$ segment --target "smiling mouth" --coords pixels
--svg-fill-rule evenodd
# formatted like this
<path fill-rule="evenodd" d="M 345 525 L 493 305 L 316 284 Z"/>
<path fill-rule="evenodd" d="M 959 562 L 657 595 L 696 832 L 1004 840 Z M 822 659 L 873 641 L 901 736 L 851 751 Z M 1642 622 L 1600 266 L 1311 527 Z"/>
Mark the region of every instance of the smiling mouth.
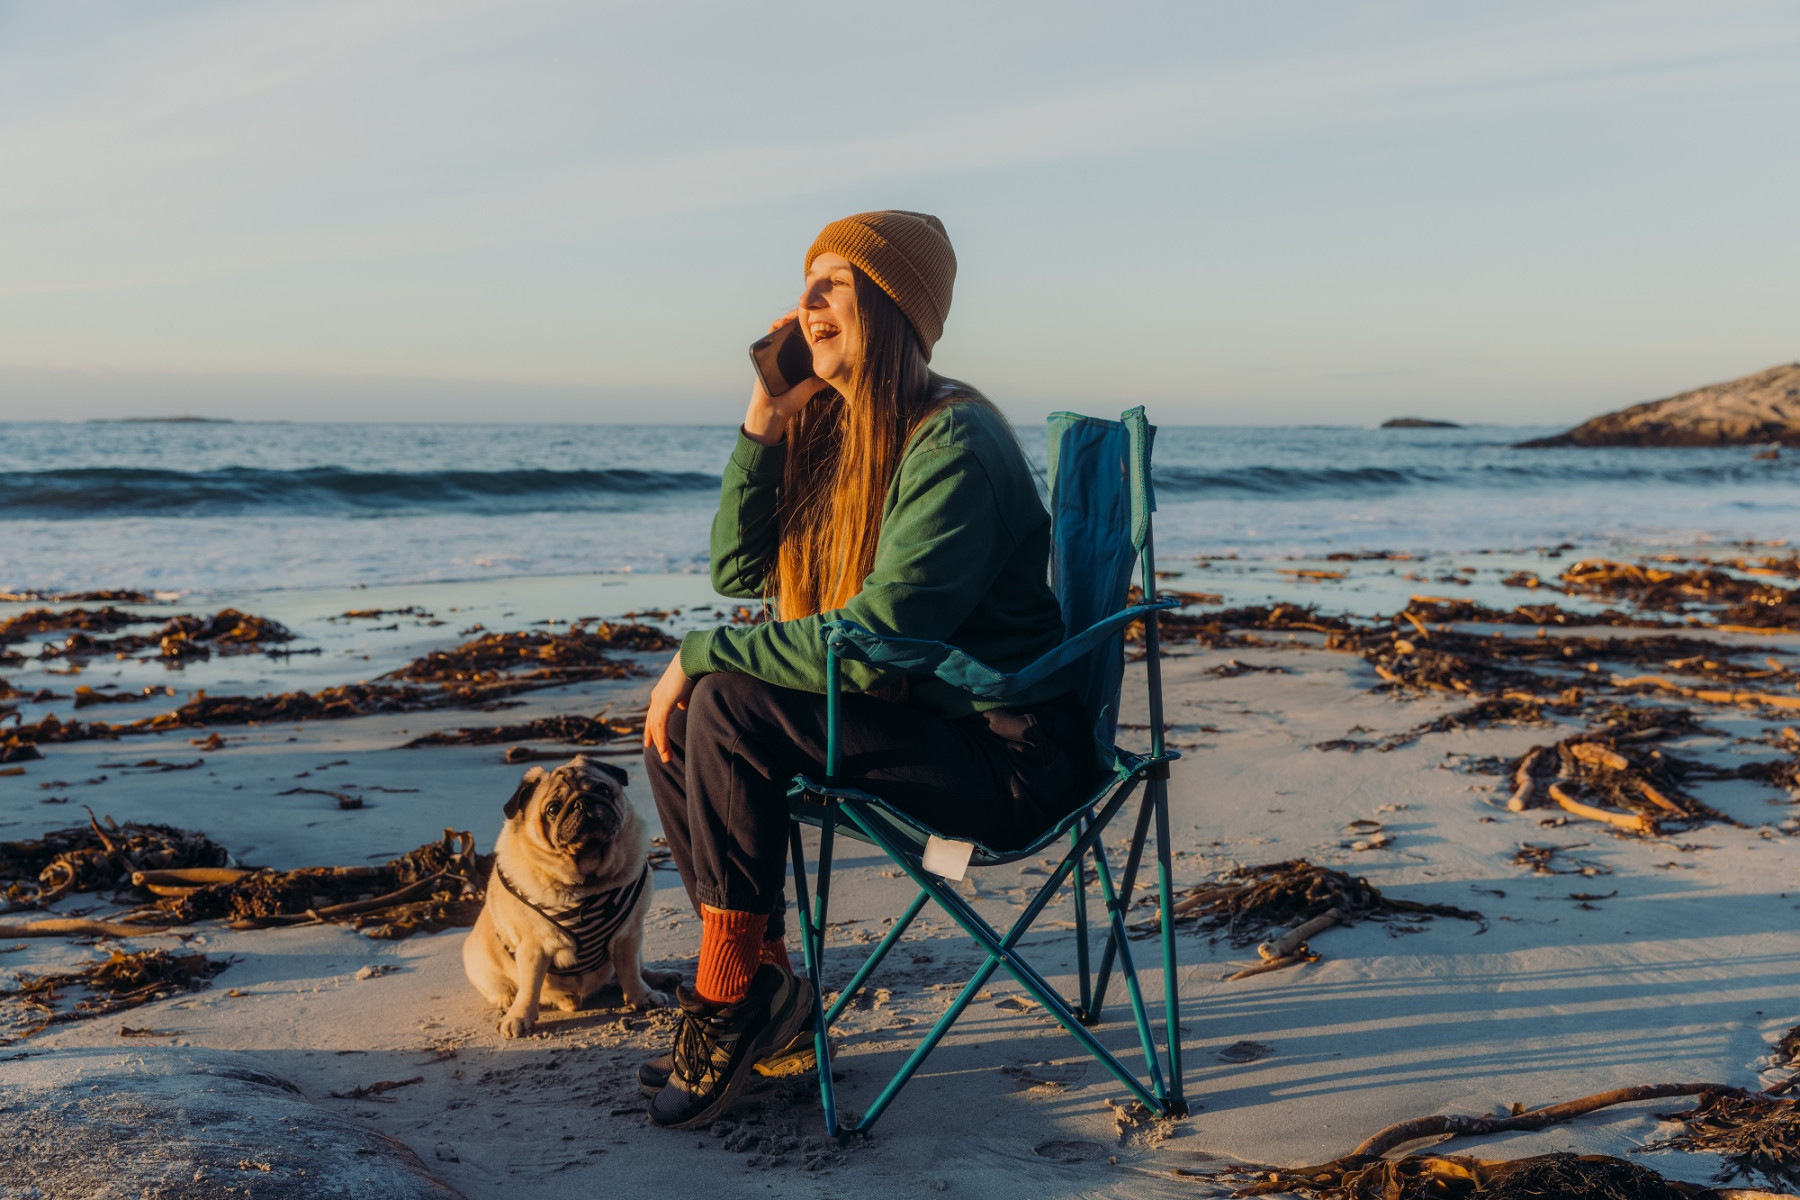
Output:
<path fill-rule="evenodd" d="M 841 332 L 838 326 L 824 322 L 814 322 L 809 324 L 808 329 L 813 344 L 818 344 L 835 337 Z"/>

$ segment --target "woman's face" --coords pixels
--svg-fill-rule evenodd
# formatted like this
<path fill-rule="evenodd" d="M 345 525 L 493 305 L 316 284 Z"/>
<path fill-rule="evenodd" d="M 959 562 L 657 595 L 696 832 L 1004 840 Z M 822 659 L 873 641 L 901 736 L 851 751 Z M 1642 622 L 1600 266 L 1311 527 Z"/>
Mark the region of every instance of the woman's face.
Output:
<path fill-rule="evenodd" d="M 849 261 L 838 254 L 824 252 L 815 257 L 808 270 L 798 305 L 799 320 L 812 351 L 814 375 L 842 391 L 849 385 L 853 366 L 861 350 L 861 332 L 857 312 L 854 271 Z"/>

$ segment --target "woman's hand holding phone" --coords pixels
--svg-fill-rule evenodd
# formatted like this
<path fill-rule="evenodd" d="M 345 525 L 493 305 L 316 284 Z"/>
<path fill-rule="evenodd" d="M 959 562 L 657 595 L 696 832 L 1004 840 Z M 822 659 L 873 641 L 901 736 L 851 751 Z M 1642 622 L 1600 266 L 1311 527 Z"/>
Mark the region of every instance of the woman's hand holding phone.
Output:
<path fill-rule="evenodd" d="M 765 445 L 774 445 L 780 442 L 790 421 L 816 394 L 827 386 L 821 378 L 813 377 L 797 383 L 790 389 L 777 396 L 770 397 L 760 378 L 755 378 L 752 395 L 743 425 L 746 434 L 754 440 Z M 798 309 L 788 312 L 770 324 L 769 332 L 774 332 L 789 322 L 798 319 Z"/>

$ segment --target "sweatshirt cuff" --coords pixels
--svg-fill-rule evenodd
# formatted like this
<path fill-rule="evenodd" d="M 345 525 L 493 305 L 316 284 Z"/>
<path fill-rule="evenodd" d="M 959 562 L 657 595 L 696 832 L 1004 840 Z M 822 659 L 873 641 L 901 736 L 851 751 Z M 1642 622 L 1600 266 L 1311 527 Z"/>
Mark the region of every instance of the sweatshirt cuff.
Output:
<path fill-rule="evenodd" d="M 694 630 L 684 635 L 679 649 L 679 661 L 684 674 L 692 680 L 710 672 L 710 646 L 713 630 Z"/>
<path fill-rule="evenodd" d="M 785 460 L 785 439 L 772 446 L 765 445 L 751 438 L 740 425 L 737 443 L 731 456 L 732 464 L 750 478 L 771 478 L 779 482 Z"/>

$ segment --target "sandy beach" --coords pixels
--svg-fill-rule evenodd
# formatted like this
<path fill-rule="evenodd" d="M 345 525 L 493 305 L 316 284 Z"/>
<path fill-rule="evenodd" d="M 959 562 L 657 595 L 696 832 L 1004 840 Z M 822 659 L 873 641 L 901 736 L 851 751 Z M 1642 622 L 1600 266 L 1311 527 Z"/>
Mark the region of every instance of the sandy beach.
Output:
<path fill-rule="evenodd" d="M 1121 1090 L 1001 975 L 868 1138 L 839 1147 L 825 1138 L 811 1077 L 761 1082 L 730 1119 L 696 1136 L 651 1128 L 631 1078 L 636 1062 L 666 1048 L 672 1018 L 617 1007 L 549 1016 L 536 1035 L 509 1042 L 462 974 L 459 929 L 380 942 L 337 923 L 236 931 L 215 920 L 123 939 L 1 939 L 0 985 L 89 963 L 115 949 L 173 948 L 230 963 L 203 989 L 20 1037 L 30 1022 L 11 1000 L 0 1070 L 11 1092 L 38 1097 L 163 1056 L 228 1052 L 297 1083 L 307 1101 L 411 1148 L 428 1170 L 466 1197 L 705 1187 L 717 1195 L 1224 1196 L 1252 1179 L 1231 1171 L 1327 1161 L 1392 1122 L 1442 1112 L 1490 1115 L 1639 1084 L 1700 1080 L 1753 1089 L 1776 1082 L 1771 1045 L 1800 1019 L 1800 864 L 1792 795 L 1754 779 L 1712 779 L 1691 789 L 1724 818 L 1656 836 L 1630 835 L 1550 806 L 1512 812 L 1506 762 L 1584 727 L 1579 714 L 1426 732 L 1389 749 L 1319 749 L 1346 738 L 1373 744 L 1467 707 L 1468 697 L 1391 688 L 1364 657 L 1325 648 L 1326 635 L 1296 631 L 1171 638 L 1165 668 L 1171 741 L 1185 754 L 1172 779 L 1177 886 L 1184 890 L 1241 866 L 1301 859 L 1363 877 L 1389 897 L 1480 912 L 1482 920 L 1365 920 L 1312 938 L 1319 961 L 1232 982 L 1223 978 L 1257 954 L 1191 926 L 1179 933 L 1189 1119 L 1139 1123 L 1120 1117 Z M 458 828 L 489 848 L 519 771 L 500 745 L 400 748 L 430 731 L 642 707 L 650 674 L 529 691 L 493 715 L 461 709 L 220 727 L 220 749 L 200 729 L 53 744 L 0 779 L 0 840 L 32 838 L 96 815 L 204 831 L 246 865 L 289 868 L 381 862 Z M 172 672 L 159 663 L 93 658 L 78 677 L 34 656 L 4 670 L 26 723 L 69 704 L 28 701 L 41 687 L 170 685 L 177 694 L 82 711 L 115 722 L 166 710 L 194 693 L 255 695 L 365 680 L 466 640 L 470 629 L 521 630 L 636 612 L 673 630 L 729 612 L 696 576 L 586 577 L 246 595 L 125 608 L 156 615 L 234 605 L 288 625 L 304 655 L 218 657 Z M 1282 592 L 1328 611 L 1392 612 L 1425 580 L 1463 570 L 1460 597 L 1491 604 L 1566 598 L 1498 586 L 1527 556 L 1345 563 L 1189 563 L 1167 584 L 1243 603 Z M 947 920 L 927 918 L 839 1029 L 842 1103 L 863 1102 L 980 960 Z M 1627 1156 L 1676 1130 L 1670 1101 L 1611 1108 L 1536 1132 L 1455 1140 L 1446 1151 L 1503 1159 L 1561 1150 Z M 842 848 L 832 930 L 840 979 L 910 894 L 898 873 L 854 847 Z M 1791 710 L 1691 702 L 1704 724 L 1658 747 L 1725 766 L 1772 758 Z M 647 959 L 691 974 L 699 928 L 672 870 L 656 872 Z M 962 886 L 999 920 L 1018 907 L 1042 867 L 1026 864 L 977 872 Z M 21 1144 L 0 1157 L 7 1195 L 57 1195 L 51 1146 Z M 1800 636 L 1681 630 L 1793 670 Z M 1707 1181 L 1721 1166 L 1716 1156 L 1663 1151 L 1634 1158 L 1673 1179 Z M 1029 940 L 1043 962 L 1074 970 L 1066 913 L 1052 910 Z M 131 906 L 105 888 L 8 919 L 112 914 Z M 113 1195 L 186 1195 L 122 1150 Z M 287 1168 L 274 1160 L 207 1185 L 278 1196 Z M 1535 639 L 1537 626 L 1438 622 L 1436 629 Z M 1136 1044 L 1126 1010 L 1115 1007 L 1099 1036 L 1121 1052 Z M 1514 862 L 1522 843 L 1558 848 L 1547 874 Z M 1565 625 L 1546 636 L 1649 636 L 1653 630 Z M 1140 662 L 1128 669 L 1126 723 L 1142 725 Z M 1574 556 L 1534 563 L 1550 579 Z M 665 656 L 621 655 L 649 672 Z M 626 740 L 613 760 L 638 772 Z M 40 605 L 0 605 L 0 620 Z M 654 823 L 646 788 L 632 798 Z"/>

